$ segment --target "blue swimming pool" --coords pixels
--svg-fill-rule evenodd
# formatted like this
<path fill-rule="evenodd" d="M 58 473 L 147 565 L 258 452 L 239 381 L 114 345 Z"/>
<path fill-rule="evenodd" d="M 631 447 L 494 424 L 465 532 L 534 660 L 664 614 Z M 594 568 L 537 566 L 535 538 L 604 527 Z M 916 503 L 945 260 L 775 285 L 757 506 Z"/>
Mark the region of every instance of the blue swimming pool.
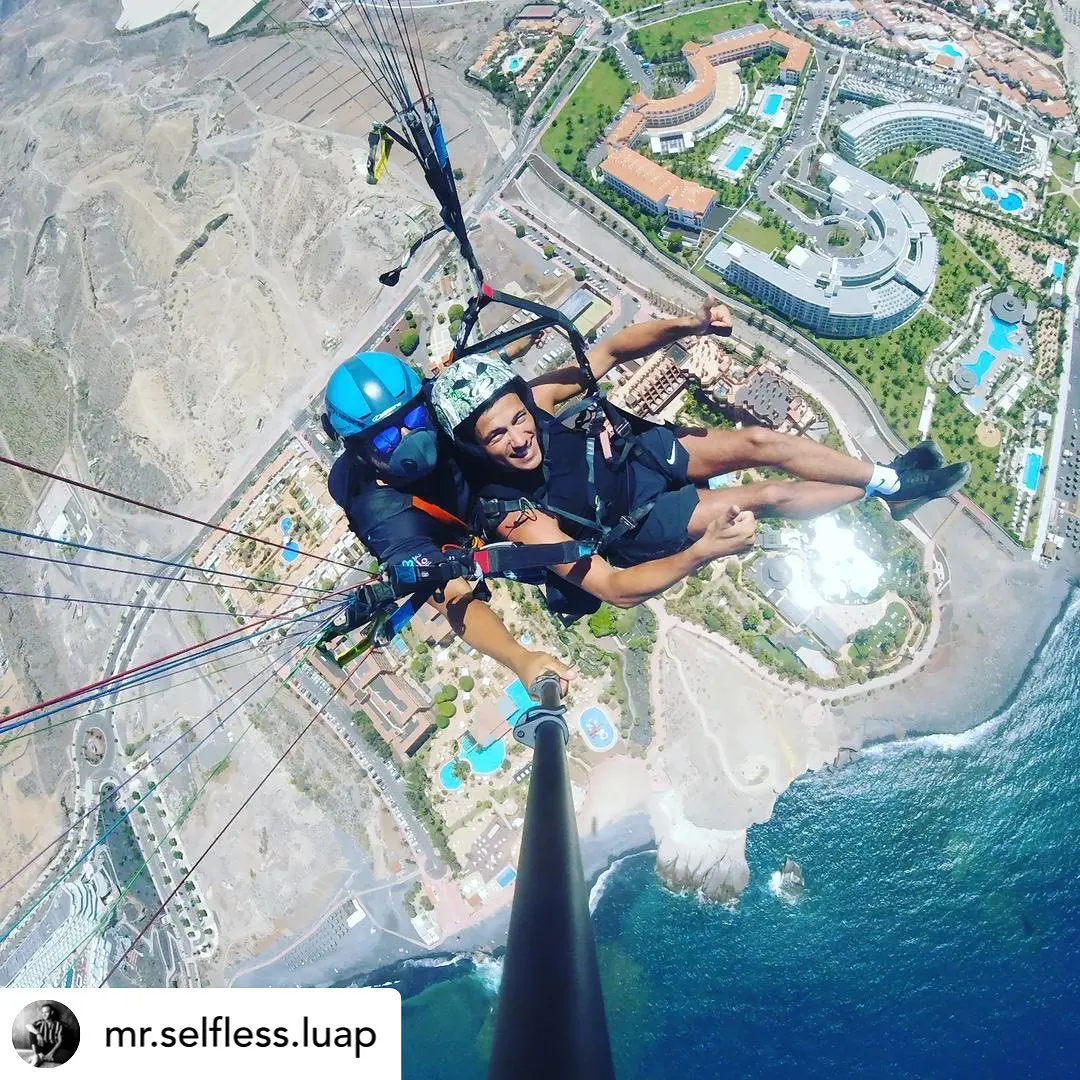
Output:
<path fill-rule="evenodd" d="M 287 515 L 281 518 L 279 522 L 279 527 L 283 535 L 287 535 L 291 532 L 293 525 L 292 517 Z"/>
<path fill-rule="evenodd" d="M 525 65 L 526 59 L 524 55 L 519 53 L 509 57 L 506 62 L 506 67 L 509 73 L 516 73 Z"/>
<path fill-rule="evenodd" d="M 732 153 L 724 164 L 724 168 L 732 172 L 737 172 L 745 163 L 752 151 L 751 147 L 745 144 L 740 146 Z"/>
<path fill-rule="evenodd" d="M 513 718 L 509 718 L 510 722 L 521 712 L 527 709 L 536 703 L 532 698 L 524 684 L 520 680 L 516 680 L 506 688 L 505 694 L 515 706 L 516 710 Z"/>
<path fill-rule="evenodd" d="M 1026 489 L 1033 493 L 1037 491 L 1041 469 L 1042 455 L 1031 450 L 1027 456 L 1024 473 L 1024 485 Z"/>
<path fill-rule="evenodd" d="M 1020 352 L 1020 346 L 1014 343 L 1009 335 L 1015 330 L 1015 326 L 1002 321 L 992 314 L 990 318 L 991 328 L 989 336 L 989 347 L 996 351 L 1003 351 Z"/>
<path fill-rule="evenodd" d="M 837 26 L 844 27 L 851 25 L 851 20 L 847 18 L 843 18 L 835 20 Z"/>
<path fill-rule="evenodd" d="M 506 751 L 504 743 L 501 738 L 481 749 L 469 735 L 465 735 L 462 741 L 462 756 L 478 774 L 484 775 L 494 772 L 499 768 L 506 756 Z"/>
<path fill-rule="evenodd" d="M 439 773 L 440 782 L 446 790 L 455 790 L 461 787 L 462 782 L 454 773 L 453 768 L 456 761 L 450 761 L 443 766 Z"/>
<path fill-rule="evenodd" d="M 616 730 L 604 710 L 597 706 L 593 706 L 583 711 L 579 721 L 579 728 L 586 741 L 593 750 L 602 751 L 609 749 L 614 743 L 616 739 Z"/>
<path fill-rule="evenodd" d="M 988 185 L 984 185 L 980 190 L 982 195 L 988 200 L 997 201 L 999 197 L 997 191 L 992 187 Z"/>
<path fill-rule="evenodd" d="M 984 350 L 979 353 L 976 363 L 963 365 L 973 372 L 977 381 L 977 384 L 981 384 L 983 378 L 995 359 L 995 354 L 987 350 Z"/>
<path fill-rule="evenodd" d="M 939 51 L 955 59 L 963 58 L 964 54 L 963 52 L 950 42 L 946 42 Z"/>
<path fill-rule="evenodd" d="M 1062 279 L 1064 271 L 1064 265 L 1061 261 L 1055 260 L 1052 266 L 1052 275 L 1055 279 L 1060 280 Z"/>
<path fill-rule="evenodd" d="M 1012 213 L 1017 212 L 1023 208 L 1024 202 L 1023 198 L 1016 191 L 1010 191 L 1001 199 L 999 204 L 1002 210 Z"/>
<path fill-rule="evenodd" d="M 508 866 L 496 876 L 496 881 L 501 887 L 506 888 L 516 879 L 516 873 L 513 868 Z"/>
<path fill-rule="evenodd" d="M 773 92 L 769 94 L 764 103 L 761 110 L 763 115 L 770 118 L 775 117 L 783 100 L 783 95 L 778 92 Z"/>
<path fill-rule="evenodd" d="M 300 549 L 299 545 L 295 540 L 291 540 L 285 545 L 285 549 L 282 553 L 283 560 L 287 563 L 292 563 L 298 556 Z"/>

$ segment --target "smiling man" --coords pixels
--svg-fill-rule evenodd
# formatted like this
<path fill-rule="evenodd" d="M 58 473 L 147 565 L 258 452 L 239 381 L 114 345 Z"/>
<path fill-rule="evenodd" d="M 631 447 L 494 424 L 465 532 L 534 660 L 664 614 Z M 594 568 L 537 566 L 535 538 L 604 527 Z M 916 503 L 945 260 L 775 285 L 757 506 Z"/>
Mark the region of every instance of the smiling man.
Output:
<path fill-rule="evenodd" d="M 687 552 L 706 537 L 721 555 L 743 550 L 752 539 L 755 517 L 813 518 L 870 495 L 885 499 L 894 517 L 902 518 L 925 501 L 952 493 L 967 480 L 969 464 L 944 465 L 934 444 L 922 444 L 888 465 L 858 460 L 809 440 L 757 427 L 731 430 L 658 426 L 614 410 L 629 430 L 621 435 L 597 413 L 571 411 L 575 422 L 560 421 L 558 409 L 586 389 L 581 369 L 575 364 L 526 382 L 496 357 L 480 353 L 457 361 L 436 380 L 430 399 L 443 428 L 459 448 L 478 461 L 477 497 L 488 509 L 488 530 L 503 538 L 533 544 L 592 537 L 601 540 L 603 556 L 552 569 L 602 599 L 618 604 L 632 598 L 612 589 L 612 567 L 630 567 Z M 650 354 L 690 335 L 730 335 L 732 323 L 729 309 L 710 300 L 696 316 L 631 325 L 595 346 L 586 357 L 597 380 L 619 363 Z M 798 479 L 762 481 L 710 491 L 705 484 L 712 476 L 755 467 L 782 469 Z"/>

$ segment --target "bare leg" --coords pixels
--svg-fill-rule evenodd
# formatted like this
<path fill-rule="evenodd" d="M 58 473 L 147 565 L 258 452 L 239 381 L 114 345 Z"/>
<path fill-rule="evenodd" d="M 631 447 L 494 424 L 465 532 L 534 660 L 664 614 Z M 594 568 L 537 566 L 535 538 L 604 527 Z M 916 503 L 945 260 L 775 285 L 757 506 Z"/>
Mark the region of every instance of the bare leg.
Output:
<path fill-rule="evenodd" d="M 738 431 L 728 430 L 681 428 L 678 433 L 679 440 L 690 456 L 688 471 L 689 479 L 696 482 L 724 473 L 757 466 L 769 466 L 782 469 L 799 478 L 833 484 L 854 485 L 864 490 L 872 475 L 873 465 L 821 445 L 808 438 L 777 433 L 767 428 L 749 427 Z"/>
<path fill-rule="evenodd" d="M 817 517 L 863 498 L 865 493 L 862 487 L 807 481 L 768 481 L 719 490 L 700 490 L 698 504 L 688 524 L 688 534 L 696 538 L 702 535 L 710 522 L 716 519 L 727 524 L 733 507 L 750 510 L 758 517 L 781 517 L 791 519 L 807 519 Z"/>

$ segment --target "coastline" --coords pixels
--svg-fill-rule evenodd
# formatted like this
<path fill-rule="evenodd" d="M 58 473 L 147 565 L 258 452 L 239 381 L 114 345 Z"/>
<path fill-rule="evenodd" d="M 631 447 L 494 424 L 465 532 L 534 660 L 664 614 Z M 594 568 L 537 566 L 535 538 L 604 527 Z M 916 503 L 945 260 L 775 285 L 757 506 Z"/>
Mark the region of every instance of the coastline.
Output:
<path fill-rule="evenodd" d="M 1032 668 L 1080 588 L 1080 584 L 1063 576 L 1044 576 L 1040 597 L 1054 603 L 1025 604 L 1027 618 L 1015 630 L 1032 643 L 1031 649 L 1017 649 L 1014 634 L 1003 634 L 986 658 L 997 670 L 997 677 L 989 682 L 971 672 L 956 674 L 947 663 L 914 674 L 900 686 L 844 706 L 837 714 L 837 735 L 848 729 L 852 738 L 839 740 L 842 748 L 835 762 L 822 762 L 820 767 L 839 768 L 863 749 L 932 733 L 956 733 L 978 726 L 1007 709 L 1021 691 Z M 424 968 L 440 969 L 476 956 L 498 959 L 505 947 L 511 911 L 508 905 L 430 948 L 405 940 L 392 931 L 352 933 L 312 969 L 289 972 L 284 963 L 288 954 L 260 969 L 258 982 L 242 980 L 245 985 L 298 985 L 315 986 L 374 985 L 398 978 L 405 963 L 420 961 Z M 639 807 L 580 837 L 582 862 L 590 888 L 619 859 L 659 848 L 664 840 L 654 831 L 654 815 Z M 954 640 L 966 636 L 956 627 L 949 627 L 952 653 L 968 652 L 972 644 Z M 942 679 L 955 683 L 949 696 L 939 694 Z M 966 707 L 952 711 L 953 700 L 960 695 Z M 912 719 L 909 723 L 897 722 L 899 708 Z M 1031 581 L 1025 581 L 1023 591 L 1030 595 Z"/>

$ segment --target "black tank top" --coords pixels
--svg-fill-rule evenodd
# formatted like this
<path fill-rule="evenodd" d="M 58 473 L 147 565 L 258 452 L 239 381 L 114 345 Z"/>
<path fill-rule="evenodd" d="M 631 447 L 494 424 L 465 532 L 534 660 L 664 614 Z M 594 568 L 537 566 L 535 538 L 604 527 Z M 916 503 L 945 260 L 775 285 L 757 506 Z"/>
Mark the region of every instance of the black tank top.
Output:
<path fill-rule="evenodd" d="M 532 405 L 530 410 L 541 433 L 546 429 L 546 445 L 542 464 L 533 470 L 518 470 L 491 466 L 491 478 L 479 484 L 477 494 L 480 499 L 516 500 L 523 497 L 535 504 L 546 504 L 553 511 L 563 511 L 592 522 L 598 515 L 593 499 L 597 495 L 601 501 L 600 522 L 611 528 L 631 509 L 633 491 L 630 470 L 625 462 L 618 464 L 605 458 L 598 442 L 594 458 L 594 486 L 590 491 L 586 453 L 587 437 L 585 433 L 558 422 L 552 415 Z M 560 518 L 560 525 L 567 534 L 576 538 L 586 538 L 592 531 L 568 518 Z"/>

